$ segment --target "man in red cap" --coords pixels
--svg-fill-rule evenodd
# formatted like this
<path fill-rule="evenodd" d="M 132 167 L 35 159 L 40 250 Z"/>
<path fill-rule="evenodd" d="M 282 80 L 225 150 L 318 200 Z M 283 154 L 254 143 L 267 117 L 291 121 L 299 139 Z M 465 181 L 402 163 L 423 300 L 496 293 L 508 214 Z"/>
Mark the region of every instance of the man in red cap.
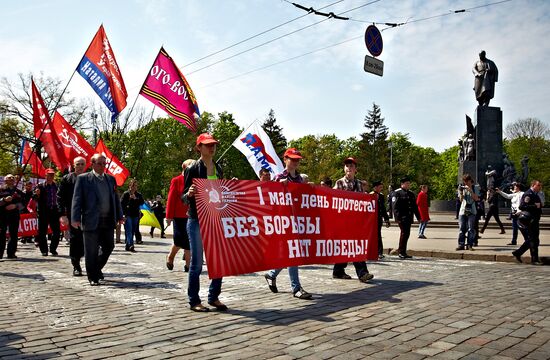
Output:
<path fill-rule="evenodd" d="M 357 170 L 357 162 L 353 157 L 349 157 L 344 160 L 344 177 L 336 181 L 334 188 L 335 189 L 364 193 L 362 182 L 355 177 Z M 367 266 L 365 261 L 353 262 L 359 281 L 365 283 L 374 277 L 374 276 L 368 272 Z M 339 263 L 334 265 L 333 272 L 333 278 L 342 279 L 351 279 L 351 276 L 345 273 L 345 269 L 348 263 Z"/>
<path fill-rule="evenodd" d="M 60 222 L 59 224 L 60 215 L 58 210 L 57 195 L 58 187 L 54 180 L 55 170 L 49 167 L 46 171 L 46 180 L 44 184 L 40 184 L 36 187 L 34 197 L 37 203 L 38 222 L 39 224 L 38 241 L 40 250 L 43 256 L 47 256 L 48 254 L 47 234 L 48 226 L 49 225 L 52 231 L 52 235 L 49 250 L 52 255 L 56 256 L 58 255 L 57 250 L 60 238 Z"/>
<path fill-rule="evenodd" d="M 290 148 L 285 151 L 284 156 L 285 169 L 282 173 L 277 175 L 274 181 L 302 183 L 305 181 L 297 170 L 302 157 L 300 152 L 294 148 Z M 311 299 L 312 295 L 303 289 L 300 284 L 298 268 L 297 266 L 292 266 L 288 268 L 291 285 L 291 289 L 294 297 L 301 299 Z M 276 279 L 278 275 L 283 269 L 274 269 L 264 275 L 270 290 L 274 293 L 278 292 L 276 284 Z"/>

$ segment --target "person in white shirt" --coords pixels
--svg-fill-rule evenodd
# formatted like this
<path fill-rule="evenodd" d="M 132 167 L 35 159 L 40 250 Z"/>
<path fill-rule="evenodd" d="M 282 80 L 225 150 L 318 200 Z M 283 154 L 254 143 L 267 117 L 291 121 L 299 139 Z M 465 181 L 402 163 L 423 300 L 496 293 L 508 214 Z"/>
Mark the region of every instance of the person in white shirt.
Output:
<path fill-rule="evenodd" d="M 510 194 L 505 193 L 497 188 L 496 190 L 503 198 L 511 200 L 511 207 L 512 229 L 512 237 L 511 242 L 506 245 L 517 245 L 518 228 L 518 224 L 517 220 L 518 216 L 517 214 L 519 210 L 519 207 L 523 193 L 521 184 L 517 182 L 513 182 L 513 192 Z"/>

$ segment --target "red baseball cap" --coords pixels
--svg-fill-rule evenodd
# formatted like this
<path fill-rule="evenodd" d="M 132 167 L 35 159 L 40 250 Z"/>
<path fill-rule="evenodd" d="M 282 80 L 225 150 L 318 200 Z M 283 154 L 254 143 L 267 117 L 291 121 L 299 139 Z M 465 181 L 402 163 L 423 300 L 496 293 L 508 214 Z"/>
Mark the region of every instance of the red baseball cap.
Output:
<path fill-rule="evenodd" d="M 284 156 L 292 159 L 301 159 L 303 158 L 298 150 L 294 148 L 290 148 L 285 151 Z"/>
<path fill-rule="evenodd" d="M 356 162 L 355 158 L 351 157 L 349 157 L 344 160 L 344 164 L 353 163 L 356 165 L 357 165 L 357 160 Z"/>
<path fill-rule="evenodd" d="M 55 170 L 51 168 L 47 168 L 45 171 L 46 174 L 55 174 Z"/>
<path fill-rule="evenodd" d="M 196 144 L 197 146 L 201 144 L 210 144 L 214 143 L 219 144 L 219 143 L 211 134 L 207 133 L 202 133 L 197 137 Z"/>

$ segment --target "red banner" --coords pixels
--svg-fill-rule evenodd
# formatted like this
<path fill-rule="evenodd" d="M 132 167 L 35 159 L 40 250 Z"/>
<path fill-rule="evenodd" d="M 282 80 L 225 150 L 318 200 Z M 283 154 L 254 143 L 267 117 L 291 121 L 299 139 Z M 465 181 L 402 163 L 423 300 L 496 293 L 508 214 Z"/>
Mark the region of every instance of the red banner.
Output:
<path fill-rule="evenodd" d="M 105 171 L 109 174 L 114 176 L 116 180 L 117 186 L 122 186 L 130 174 L 130 172 L 122 163 L 117 157 L 112 154 L 110 150 L 106 146 L 101 138 L 97 143 L 95 148 L 96 152 L 102 154 L 106 157 L 107 163 Z"/>
<path fill-rule="evenodd" d="M 32 83 L 32 93 L 33 113 L 34 133 L 36 138 L 41 141 L 47 154 L 50 158 L 60 170 L 66 169 L 70 166 L 70 162 L 65 156 L 63 150 L 63 146 L 56 133 L 51 128 L 51 120 L 48 111 L 40 94 L 33 80 Z"/>
<path fill-rule="evenodd" d="M 32 150 L 28 142 L 23 139 L 23 144 L 22 155 L 20 161 L 21 165 L 28 164 L 32 169 L 31 173 L 36 176 L 40 178 L 46 178 L 46 170 L 43 165 L 41 160 L 38 157 Z"/>
<path fill-rule="evenodd" d="M 95 150 L 56 110 L 54 115 L 52 127 L 59 140 L 63 146 L 63 151 L 67 159 L 72 162 L 78 155 L 86 159 L 86 168 L 90 167 L 90 160 L 95 152 Z"/>
<path fill-rule="evenodd" d="M 196 98 L 187 81 L 173 60 L 162 47 L 139 93 L 171 116 L 195 132 L 197 125 L 193 114 L 195 113 L 200 116 L 199 110 Z"/>
<path fill-rule="evenodd" d="M 20 215 L 20 219 L 19 223 L 18 236 L 19 238 L 26 237 L 30 237 L 38 235 L 38 229 L 39 231 L 37 213 L 24 213 Z M 60 229 L 62 232 L 68 230 L 68 226 L 60 224 Z M 51 230 L 48 226 L 48 233 L 51 233 Z"/>
<path fill-rule="evenodd" d="M 328 264 L 377 259 L 377 201 L 374 195 L 332 189 L 304 184 L 272 182 L 193 179 L 193 183 L 198 187 L 196 199 L 201 234 L 208 266 L 208 273 L 210 278 L 242 274 L 283 267 L 310 264 Z"/>
<path fill-rule="evenodd" d="M 127 92 L 125 86 L 121 73 L 103 26 L 101 25 L 78 66 L 77 71 L 90 85 L 112 113 L 112 121 L 114 122 L 119 113 L 126 107 Z"/>

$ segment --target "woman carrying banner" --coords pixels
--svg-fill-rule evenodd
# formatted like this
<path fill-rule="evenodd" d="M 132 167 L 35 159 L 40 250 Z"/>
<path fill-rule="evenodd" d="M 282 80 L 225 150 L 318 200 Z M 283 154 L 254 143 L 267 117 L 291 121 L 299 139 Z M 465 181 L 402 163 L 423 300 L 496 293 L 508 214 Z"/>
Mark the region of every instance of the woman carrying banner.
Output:
<path fill-rule="evenodd" d="M 196 150 L 200 154 L 200 158 L 191 165 L 186 168 L 184 173 L 185 183 L 182 199 L 185 203 L 189 205 L 187 227 L 187 232 L 189 237 L 191 254 L 191 261 L 188 279 L 188 293 L 190 309 L 196 312 L 208 312 L 210 309 L 202 305 L 199 295 L 200 285 L 200 275 L 202 271 L 203 261 L 203 244 L 199 226 L 197 210 L 195 198 L 196 188 L 193 184 L 193 178 L 212 179 L 223 179 L 223 173 L 221 168 L 213 159 L 216 152 L 218 141 L 213 138 L 213 136 L 207 133 L 200 134 L 196 141 Z M 228 307 L 218 299 L 221 292 L 222 278 L 211 280 L 208 296 L 208 304 L 214 307 L 219 311 L 226 311 Z"/>
<path fill-rule="evenodd" d="M 137 192 L 138 184 L 137 179 L 131 179 L 130 181 L 128 190 L 123 193 L 121 201 L 122 209 L 125 221 L 124 221 L 126 244 L 125 249 L 126 251 L 135 252 L 134 245 L 134 235 L 139 233 L 140 206 L 145 202 L 141 193 Z"/>
<path fill-rule="evenodd" d="M 283 182 L 283 183 L 287 182 L 304 183 L 304 180 L 297 170 L 302 157 L 300 152 L 294 148 L 288 148 L 284 154 L 284 158 L 285 170 L 280 174 L 276 176 L 275 181 Z M 288 268 L 293 296 L 300 299 L 311 299 L 313 296 L 302 288 L 299 279 L 298 266 L 292 266 Z M 274 293 L 278 292 L 276 284 L 276 278 L 283 269 L 274 269 L 264 275 L 270 290 Z"/>

